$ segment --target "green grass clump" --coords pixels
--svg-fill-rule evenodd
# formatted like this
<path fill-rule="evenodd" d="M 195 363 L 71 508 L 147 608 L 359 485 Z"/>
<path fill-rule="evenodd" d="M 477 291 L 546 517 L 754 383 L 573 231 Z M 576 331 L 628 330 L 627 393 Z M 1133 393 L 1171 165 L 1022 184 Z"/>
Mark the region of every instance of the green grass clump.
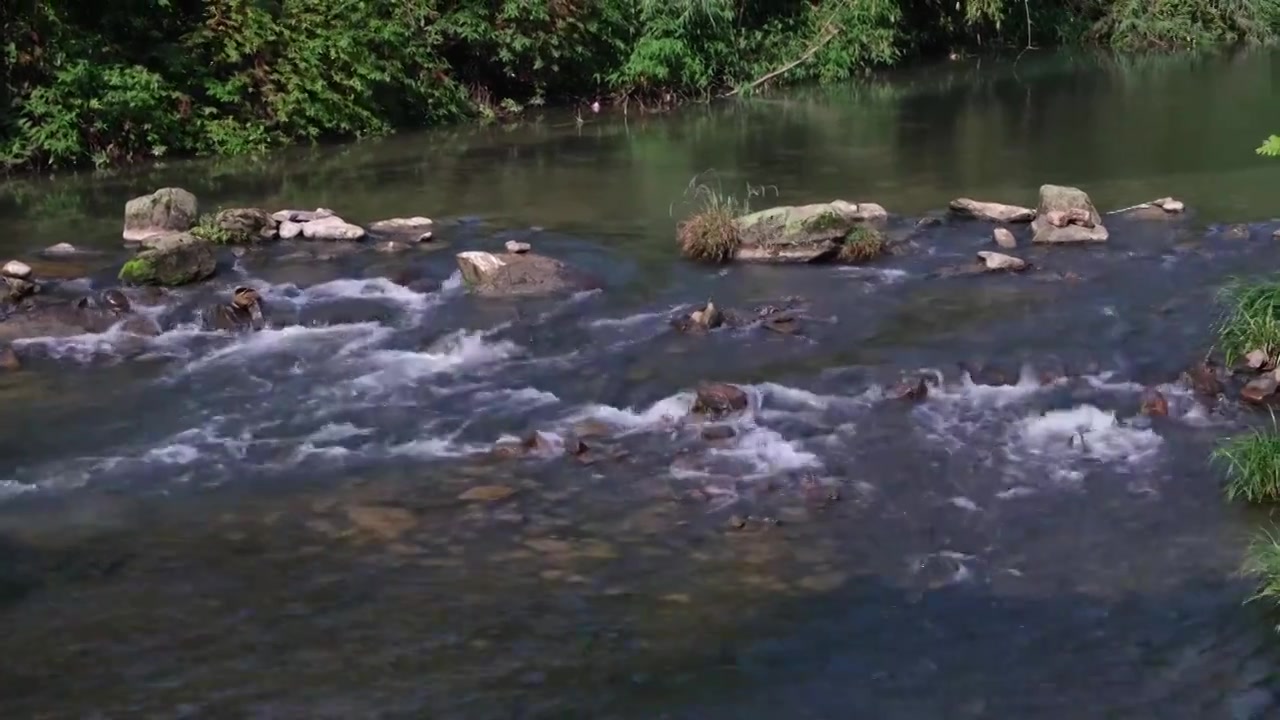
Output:
<path fill-rule="evenodd" d="M 1241 573 L 1256 580 L 1259 585 L 1249 601 L 1264 600 L 1280 605 L 1280 540 L 1272 531 L 1264 529 L 1259 532 L 1249 544 L 1241 569 Z"/>
<path fill-rule="evenodd" d="M 220 225 L 217 220 L 218 213 L 206 214 L 201 216 L 194 227 L 189 231 L 191 235 L 215 244 L 225 245 L 234 243 L 239 239 L 236 234 Z"/>
<path fill-rule="evenodd" d="M 1261 350 L 1274 359 L 1280 350 L 1280 280 L 1253 282 L 1234 280 L 1220 292 L 1220 301 L 1226 306 L 1224 314 L 1217 327 L 1218 345 L 1228 366 L 1254 350 Z"/>
<path fill-rule="evenodd" d="M 858 225 L 853 228 L 845 238 L 838 254 L 838 260 L 847 263 L 859 263 L 869 261 L 888 253 L 888 245 L 884 235 L 876 229 L 862 225 Z"/>
<path fill-rule="evenodd" d="M 1280 500 L 1280 431 L 1273 429 L 1259 431 L 1229 439 L 1213 452 L 1212 460 L 1226 464 L 1227 480 L 1225 492 L 1228 499 L 1256 503 Z"/>
<path fill-rule="evenodd" d="M 737 218 L 749 212 L 749 204 L 702 183 L 696 183 L 696 177 L 684 194 L 694 206 L 694 212 L 677 226 L 677 238 L 682 255 L 692 260 L 721 263 L 732 260 L 741 244 L 741 234 Z"/>

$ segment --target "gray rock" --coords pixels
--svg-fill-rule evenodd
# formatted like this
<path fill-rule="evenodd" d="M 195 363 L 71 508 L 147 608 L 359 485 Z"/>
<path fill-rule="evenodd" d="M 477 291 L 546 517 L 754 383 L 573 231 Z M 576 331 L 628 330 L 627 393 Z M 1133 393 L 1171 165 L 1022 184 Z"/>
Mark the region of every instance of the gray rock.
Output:
<path fill-rule="evenodd" d="M 555 259 L 530 253 L 497 255 L 492 253 L 476 251 L 469 251 L 457 254 L 456 260 L 465 283 L 476 294 L 487 296 L 515 296 L 549 294 L 598 288 L 596 281 L 585 274 Z"/>
<path fill-rule="evenodd" d="M 287 221 L 303 223 L 334 216 L 333 211 L 323 208 L 319 208 L 313 211 L 299 210 L 284 210 L 278 211 L 272 214 L 272 219 L 279 223 Z"/>
<path fill-rule="evenodd" d="M 989 251 L 981 251 L 976 254 L 987 271 L 1008 271 L 1019 272 L 1027 269 L 1028 265 L 1024 260 L 1005 254 Z"/>
<path fill-rule="evenodd" d="M 1040 199 L 1036 218 L 1032 223 L 1033 243 L 1072 243 L 1105 242 L 1110 235 L 1102 223 L 1101 217 L 1087 194 L 1078 188 L 1045 184 L 1040 189 Z"/>
<path fill-rule="evenodd" d="M 72 255 L 82 254 L 84 252 L 71 244 L 63 242 L 51 246 L 43 250 L 40 254 L 47 257 L 64 257 Z"/>
<path fill-rule="evenodd" d="M 527 253 L 532 249 L 530 244 L 526 242 L 522 242 L 513 240 L 510 240 L 505 243 L 505 248 L 508 253 L 517 254 Z"/>
<path fill-rule="evenodd" d="M 125 263 L 119 274 L 120 280 L 133 284 L 176 286 L 199 281 L 212 276 L 216 269 L 216 261 L 211 244 L 188 233 L 175 232 L 147 238 L 147 248 Z"/>
<path fill-rule="evenodd" d="M 995 222 L 1008 223 L 1020 223 L 1031 222 L 1036 216 L 1036 211 L 1029 208 L 998 203 L 977 201 L 967 198 L 959 198 L 952 201 L 949 206 L 951 212 L 958 215 Z"/>
<path fill-rule="evenodd" d="M 995 228 L 993 231 L 993 238 L 998 247 L 1005 249 L 1013 249 L 1017 247 L 1017 242 L 1015 237 L 1011 231 L 1005 228 Z"/>
<path fill-rule="evenodd" d="M 745 215 L 736 220 L 741 241 L 735 257 L 740 260 L 771 262 L 810 262 L 834 255 L 845 238 L 860 224 L 884 221 L 888 215 L 883 207 L 874 203 L 854 203 L 838 200 L 829 203 L 776 207 Z"/>
<path fill-rule="evenodd" d="M 377 221 L 369 225 L 368 230 L 374 233 L 403 234 L 420 234 L 433 226 L 433 221 L 429 218 L 418 216 L 406 218 L 394 218 Z"/>
<path fill-rule="evenodd" d="M 153 193 L 135 198 L 126 203 L 124 222 L 123 239 L 129 242 L 137 242 L 148 236 L 160 233 L 186 231 L 193 227 L 198 217 L 198 204 L 195 196 L 186 190 L 179 188 L 161 188 Z"/>
<path fill-rule="evenodd" d="M 317 240 L 344 241 L 353 241 L 363 239 L 366 234 L 365 230 L 359 226 L 347 222 L 336 216 L 332 215 L 311 220 L 302 225 L 302 234 L 305 238 Z"/>

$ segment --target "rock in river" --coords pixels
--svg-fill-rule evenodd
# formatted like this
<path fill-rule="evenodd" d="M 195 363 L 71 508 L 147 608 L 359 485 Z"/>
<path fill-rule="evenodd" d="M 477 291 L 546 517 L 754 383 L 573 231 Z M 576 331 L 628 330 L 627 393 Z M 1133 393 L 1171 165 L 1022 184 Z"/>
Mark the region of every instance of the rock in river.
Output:
<path fill-rule="evenodd" d="M 976 254 L 987 271 L 1006 271 L 1019 272 L 1027 269 L 1028 265 L 1025 261 L 1019 258 L 1005 254 L 989 251 L 981 251 Z"/>
<path fill-rule="evenodd" d="M 198 208 L 196 197 L 185 189 L 169 187 L 160 189 L 150 194 L 134 198 L 126 203 L 123 234 L 124 241 L 137 242 L 150 235 L 173 232 L 183 232 L 191 229 L 197 220 Z"/>
<path fill-rule="evenodd" d="M 962 216 L 1002 223 L 1020 223 L 1031 222 L 1036 216 L 1036 211 L 1032 209 L 1023 207 L 998 203 L 977 201 L 967 198 L 959 198 L 952 201 L 949 206 L 951 212 Z"/>
<path fill-rule="evenodd" d="M 691 413 L 713 419 L 719 419 L 744 410 L 749 406 L 749 399 L 745 391 L 734 385 L 723 383 L 701 383 L 696 390 L 696 398 L 691 409 Z"/>
<path fill-rule="evenodd" d="M 1105 242 L 1110 234 L 1102 224 L 1101 217 L 1086 193 L 1076 188 L 1046 184 L 1040 188 L 1040 200 L 1036 218 L 1032 224 L 1034 243 L 1074 243 Z"/>
<path fill-rule="evenodd" d="M 340 240 L 353 241 L 363 239 L 366 234 L 365 230 L 359 226 L 347 222 L 339 217 L 331 215 L 330 216 L 314 219 L 302 224 L 301 230 L 302 236 L 308 239 L 336 241 Z"/>
<path fill-rule="evenodd" d="M 584 290 L 598 287 L 597 283 L 585 274 L 553 258 L 532 253 L 513 253 L 497 254 L 479 251 L 457 253 L 456 260 L 464 281 L 472 292 L 486 296 L 513 296 L 546 294 Z"/>
<path fill-rule="evenodd" d="M 740 242 L 735 255 L 736 259 L 747 261 L 786 262 L 811 262 L 835 258 L 845 241 L 855 229 L 888 218 L 884 207 L 874 203 L 853 203 L 837 200 L 832 202 L 799 206 L 781 206 L 749 214 L 736 220 Z"/>
<path fill-rule="evenodd" d="M 175 232 L 147 238 L 148 249 L 143 250 L 123 265 L 119 274 L 120 280 L 133 284 L 138 284 L 175 286 L 200 281 L 213 275 L 216 268 L 216 260 L 210 243 L 185 232 Z"/>
<path fill-rule="evenodd" d="M 213 221 L 214 225 L 226 235 L 225 242 L 242 243 L 251 243 L 274 239 L 277 234 L 277 223 L 272 216 L 264 210 L 256 208 L 228 208 L 218 212 Z"/>
<path fill-rule="evenodd" d="M 1000 227 L 993 230 L 993 239 L 997 246 L 1003 249 L 1014 249 L 1018 246 L 1016 239 L 1012 232 L 1006 228 Z"/>

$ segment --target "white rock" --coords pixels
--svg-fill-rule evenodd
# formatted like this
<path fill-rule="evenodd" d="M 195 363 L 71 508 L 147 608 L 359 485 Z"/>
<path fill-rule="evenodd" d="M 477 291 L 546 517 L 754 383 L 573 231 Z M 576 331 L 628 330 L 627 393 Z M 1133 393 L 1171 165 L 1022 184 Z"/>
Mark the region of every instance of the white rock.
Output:
<path fill-rule="evenodd" d="M 280 222 L 278 229 L 278 234 L 281 239 L 292 239 L 302 234 L 303 224 L 288 220 L 284 220 Z"/>
<path fill-rule="evenodd" d="M 369 225 L 369 230 L 375 232 L 406 232 L 428 227 L 433 225 L 433 221 L 429 218 L 418 216 L 406 218 L 394 218 L 377 221 Z"/>
<path fill-rule="evenodd" d="M 1152 203 L 1166 212 L 1171 213 L 1180 213 L 1185 210 L 1185 206 L 1182 202 L 1170 197 L 1166 197 L 1157 200 Z"/>
<path fill-rule="evenodd" d="M 346 222 L 339 217 L 331 215 L 314 219 L 302 225 L 302 234 L 305 238 L 320 240 L 349 241 L 362 239 L 366 234 L 364 229 L 356 225 Z"/>
<path fill-rule="evenodd" d="M 479 251 L 465 251 L 457 254 L 456 259 L 464 281 L 473 284 L 481 284 L 498 271 L 505 267 L 506 263 L 497 256 L 491 253 Z"/>
<path fill-rule="evenodd" d="M 959 215 L 996 222 L 1013 223 L 1031 222 L 1036 217 L 1036 211 L 1030 208 L 1000 203 L 978 201 L 967 198 L 958 198 L 950 202 L 949 208 L 952 212 Z"/>
<path fill-rule="evenodd" d="M 987 270 L 996 271 L 1021 271 L 1027 269 L 1027 263 L 1021 259 L 1005 254 L 989 251 L 981 251 L 976 254 L 983 262 Z"/>
<path fill-rule="evenodd" d="M 30 266 L 22 262 L 15 260 L 10 260 L 0 270 L 0 274 L 10 277 L 22 279 L 27 279 L 31 277 L 33 271 Z"/>
<path fill-rule="evenodd" d="M 60 256 L 73 255 L 80 252 L 76 247 L 68 243 L 63 242 L 51 246 L 42 251 L 42 254 L 50 256 Z"/>
<path fill-rule="evenodd" d="M 1016 248 L 1017 244 L 1016 239 L 1012 232 L 1005 228 L 995 228 L 993 231 L 993 237 L 996 244 L 1000 247 L 1006 249 L 1011 249 Z"/>
<path fill-rule="evenodd" d="M 529 243 L 512 240 L 508 240 L 505 244 L 505 248 L 508 253 L 517 254 L 527 253 L 532 249 Z"/>

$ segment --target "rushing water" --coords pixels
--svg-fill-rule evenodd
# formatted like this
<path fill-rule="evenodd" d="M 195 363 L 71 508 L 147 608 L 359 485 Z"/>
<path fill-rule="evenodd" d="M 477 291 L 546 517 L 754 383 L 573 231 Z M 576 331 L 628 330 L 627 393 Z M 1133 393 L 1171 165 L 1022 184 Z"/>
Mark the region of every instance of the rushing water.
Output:
<path fill-rule="evenodd" d="M 1277 164 L 1251 152 L 1277 125 L 1273 53 L 1233 57 L 1096 62 L 1027 55 L 1016 67 L 987 60 L 904 74 L 878 86 L 795 94 L 670 114 L 439 133 L 221 164 L 183 162 L 144 171 L 13 183 L 3 207 L 1 248 L 17 258 L 61 240 L 108 252 L 83 284 L 106 288 L 119 261 L 120 212 L 126 198 L 171 183 L 193 190 L 205 206 L 328 207 L 357 222 L 423 213 L 441 221 L 433 249 L 321 259 L 254 253 L 228 260 L 216 281 L 149 310 L 170 330 L 152 341 L 116 334 L 24 342 L 28 369 L 0 376 L 0 708 L 5 718 L 993 718 L 1267 718 L 1280 713 L 1272 623 L 1234 572 L 1256 517 L 1221 501 L 1219 474 L 1206 462 L 1213 443 L 1258 421 L 1229 402 L 1209 411 L 1177 383 L 1177 375 L 1209 346 L 1214 293 L 1227 277 L 1273 266 Z M 755 205 L 873 199 L 910 222 L 958 195 L 1031 204 L 1041 182 L 1081 185 L 1104 211 L 1172 194 L 1194 211 L 1176 222 L 1113 219 L 1106 247 L 1018 250 L 1045 271 L 1025 276 L 932 277 L 990 244 L 989 226 L 972 222 L 929 227 L 913 237 L 914 250 L 868 267 L 699 267 L 676 259 L 671 236 L 689 178 L 710 169 L 727 192 L 752 186 Z M 497 247 L 513 237 L 603 276 L 605 291 L 558 299 L 509 301 L 469 298 L 456 279 L 453 252 Z M 805 300 L 802 335 L 750 327 L 698 337 L 672 333 L 670 313 L 708 298 L 739 309 L 796 296 Z M 753 411 L 729 440 L 709 440 L 679 421 L 699 380 L 735 381 L 750 390 Z M 195 331 L 195 305 L 242 282 L 262 288 L 273 327 L 239 338 Z M 501 437 L 584 426 L 608 426 L 587 457 L 492 458 L 488 451 Z M 882 388 L 923 369 L 944 380 L 920 405 L 885 399 Z M 1169 418 L 1140 417 L 1139 394 L 1158 385 L 1171 402 Z M 459 499 L 468 488 L 499 485 L 514 493 L 489 501 Z M 1254 223 L 1246 240 L 1224 231 L 1233 222 Z M 997 371 L 1013 384 L 981 384 Z"/>

